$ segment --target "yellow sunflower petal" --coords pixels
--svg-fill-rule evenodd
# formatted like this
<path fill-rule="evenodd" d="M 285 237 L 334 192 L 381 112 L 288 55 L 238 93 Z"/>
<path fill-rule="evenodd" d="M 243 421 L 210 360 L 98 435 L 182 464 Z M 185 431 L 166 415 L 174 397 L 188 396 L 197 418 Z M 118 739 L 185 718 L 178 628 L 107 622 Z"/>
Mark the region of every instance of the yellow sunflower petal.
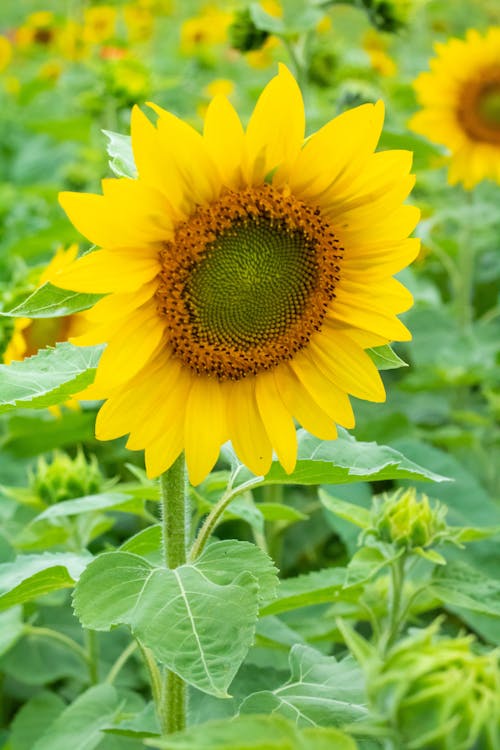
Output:
<path fill-rule="evenodd" d="M 334 119 L 308 139 L 294 166 L 290 179 L 290 184 L 293 192 L 314 202 L 321 193 L 337 183 L 339 190 L 342 186 L 341 179 L 346 182 L 358 173 L 360 167 L 374 151 L 380 136 L 384 114 L 383 102 L 379 102 L 375 105 L 366 104 L 344 113 Z"/>
<path fill-rule="evenodd" d="M 229 436 L 236 454 L 243 463 L 256 475 L 266 475 L 270 468 L 272 460 L 272 447 L 258 409 L 255 393 L 255 379 L 244 379 L 238 382 L 225 384 L 227 403 L 227 419 Z"/>
<path fill-rule="evenodd" d="M 165 328 L 161 319 L 157 314 L 155 304 L 146 304 L 122 322 L 107 345 L 101 357 L 95 380 L 96 387 L 108 388 L 114 387 L 119 383 L 129 379 L 148 362 L 158 347 L 164 335 Z"/>
<path fill-rule="evenodd" d="M 118 320 L 127 315 L 153 297 L 158 283 L 154 281 L 146 284 L 132 292 L 110 294 L 100 300 L 91 308 L 85 312 L 87 320 L 92 323 L 99 324 L 105 322 Z"/>
<path fill-rule="evenodd" d="M 158 115 L 157 127 L 163 152 L 171 170 L 182 186 L 185 207 L 193 209 L 195 205 L 210 203 L 217 198 L 221 188 L 220 176 L 216 167 L 208 152 L 202 136 L 190 126 L 169 112 L 154 104 L 148 103 Z"/>
<path fill-rule="evenodd" d="M 219 455 L 221 445 L 226 438 L 227 430 L 225 415 L 225 401 L 221 384 L 216 379 L 196 378 L 193 382 L 186 405 L 185 422 L 185 435 L 184 439 L 186 460 L 190 481 L 195 486 L 201 482 L 213 468 Z"/>
<path fill-rule="evenodd" d="M 108 249 L 141 246 L 151 242 L 159 242 L 170 239 L 172 226 L 169 220 L 166 200 L 162 201 L 156 192 L 139 181 L 124 178 L 123 180 L 103 180 L 105 195 L 65 192 L 59 194 L 59 202 L 76 228 L 94 244 Z"/>
<path fill-rule="evenodd" d="M 191 374 L 182 367 L 179 361 L 172 357 L 162 362 L 161 367 L 156 377 L 156 382 L 150 378 L 150 388 L 151 394 L 144 400 L 148 408 L 147 412 L 152 417 L 148 420 L 141 419 L 133 425 L 127 445 L 132 449 L 140 449 L 152 443 L 166 431 L 172 418 L 172 412 L 184 414 L 185 410 L 180 404 L 184 404 L 188 396 L 193 380 Z"/>
<path fill-rule="evenodd" d="M 305 389 L 322 410 L 335 422 L 347 428 L 353 428 L 355 423 L 353 411 L 347 394 L 336 385 L 332 377 L 327 377 L 322 370 L 318 368 L 313 358 L 305 349 L 293 358 L 289 365 Z"/>
<path fill-rule="evenodd" d="M 291 473 L 295 467 L 297 456 L 297 440 L 296 431 L 292 417 L 282 400 L 275 378 L 275 370 L 261 374 L 256 380 L 256 395 L 259 411 L 267 433 L 280 462 L 287 473 Z"/>
<path fill-rule="evenodd" d="M 294 78 L 285 66 L 280 64 L 278 74 L 267 85 L 261 94 L 248 124 L 245 140 L 246 154 L 246 177 L 248 184 L 255 184 L 261 181 L 274 169 L 280 165 L 291 165 L 295 160 L 303 143 L 305 130 L 305 114 L 301 92 Z"/>
<path fill-rule="evenodd" d="M 108 393 L 108 397 L 98 413 L 96 420 L 96 436 L 101 440 L 111 440 L 126 434 L 137 426 L 146 422 L 143 409 L 147 409 L 150 403 L 149 399 L 154 400 L 159 390 L 163 388 L 166 378 L 164 368 L 168 367 L 163 362 L 163 358 L 158 358 L 145 367 L 131 380 Z M 92 390 L 98 393 L 103 393 L 93 386 Z"/>
<path fill-rule="evenodd" d="M 153 279 L 161 269 L 157 252 L 149 250 L 120 250 L 113 251 L 101 250 L 86 254 L 67 268 L 57 272 L 51 279 L 51 283 L 61 288 L 79 292 L 105 293 L 112 292 L 132 292 Z"/>
<path fill-rule="evenodd" d="M 341 389 L 359 398 L 377 402 L 385 401 L 385 390 L 377 368 L 367 354 L 351 339 L 338 331 L 334 332 L 325 326 L 321 333 L 316 336 L 309 346 L 309 350 L 317 365 L 321 369 L 336 382 Z"/>
<path fill-rule="evenodd" d="M 276 382 L 280 395 L 287 409 L 295 416 L 298 421 L 307 431 L 323 440 L 334 440 L 337 436 L 337 430 L 334 422 L 317 404 L 288 365 L 285 364 L 275 370 Z"/>
<path fill-rule="evenodd" d="M 228 187 L 235 188 L 242 182 L 241 168 L 244 138 L 244 131 L 239 118 L 236 112 L 225 96 L 216 96 L 208 106 L 204 124 L 204 139 L 208 150 L 213 160 L 218 166 L 222 180 Z"/>
<path fill-rule="evenodd" d="M 359 299 L 352 299 L 347 302 L 335 302 L 327 315 L 327 319 L 357 328 L 375 333 L 393 341 L 411 341 L 411 333 L 401 321 L 393 314 L 382 306 L 368 303 Z"/>

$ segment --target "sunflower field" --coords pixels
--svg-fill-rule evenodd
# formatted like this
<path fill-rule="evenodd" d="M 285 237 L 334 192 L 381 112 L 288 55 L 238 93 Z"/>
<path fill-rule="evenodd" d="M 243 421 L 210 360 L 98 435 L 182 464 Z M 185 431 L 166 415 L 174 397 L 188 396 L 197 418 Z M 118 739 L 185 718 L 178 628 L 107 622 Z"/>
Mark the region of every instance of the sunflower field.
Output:
<path fill-rule="evenodd" d="M 0 750 L 500 750 L 500 4 L 489 0 L 1 0 L 0 22 Z"/>

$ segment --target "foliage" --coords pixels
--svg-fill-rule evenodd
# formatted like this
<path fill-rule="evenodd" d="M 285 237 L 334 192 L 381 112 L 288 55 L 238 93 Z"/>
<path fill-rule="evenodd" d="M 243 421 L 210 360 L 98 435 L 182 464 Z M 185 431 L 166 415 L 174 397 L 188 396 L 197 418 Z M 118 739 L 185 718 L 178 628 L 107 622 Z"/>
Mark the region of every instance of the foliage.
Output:
<path fill-rule="evenodd" d="M 94 191 L 104 176 L 137 176 L 129 135 L 130 108 L 151 99 L 199 127 L 210 97 L 229 83 L 231 100 L 247 114 L 278 60 L 292 67 L 303 89 L 312 129 L 350 106 L 383 98 L 388 112 L 380 147 L 413 150 L 417 184 L 412 200 L 422 209 L 420 256 L 400 277 L 416 298 L 404 321 L 413 334 L 412 342 L 368 350 L 385 381 L 386 404 L 356 403 L 357 427 L 325 442 L 300 429 L 298 463 L 290 475 L 274 460 L 267 476 L 258 478 L 240 463 L 227 443 L 214 472 L 190 493 L 190 556 L 176 568 L 167 565 L 159 486 L 147 478 L 141 453 L 127 451 L 122 440 L 99 442 L 94 437 L 96 401 L 74 398 L 91 385 L 103 348 L 55 341 L 22 361 L 0 365 L 0 664 L 2 692 L 1 750 L 193 750 L 300 750 L 497 749 L 500 735 L 500 552 L 500 459 L 499 185 L 485 182 L 469 193 L 446 185 L 447 153 L 407 129 L 416 108 L 411 82 L 428 64 L 434 42 L 500 21 L 498 7 L 488 0 L 467 0 L 463 3 L 287 0 L 213 5 L 208 11 L 195 1 L 94 2 L 64 15 L 58 1 L 3 3 L 0 12 L 0 342 L 4 352 L 20 321 L 62 319 L 88 310 L 101 296 L 64 291 L 47 282 L 39 287 L 40 274 L 59 247 L 81 240 L 56 205 L 59 190 Z M 166 735 L 160 688 L 168 674 L 188 684 L 188 727 Z"/>

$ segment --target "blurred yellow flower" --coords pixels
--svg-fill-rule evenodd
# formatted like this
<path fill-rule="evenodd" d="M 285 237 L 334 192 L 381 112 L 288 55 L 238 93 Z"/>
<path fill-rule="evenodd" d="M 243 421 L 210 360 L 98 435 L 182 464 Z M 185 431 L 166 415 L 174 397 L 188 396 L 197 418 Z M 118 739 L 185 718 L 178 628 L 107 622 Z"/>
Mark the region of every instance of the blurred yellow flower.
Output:
<path fill-rule="evenodd" d="M 0 72 L 6 69 L 10 62 L 12 57 L 12 46 L 9 40 L 6 36 L 0 34 Z"/>
<path fill-rule="evenodd" d="M 233 17 L 232 13 L 225 11 L 214 5 L 208 5 L 198 15 L 188 19 L 181 25 L 181 50 L 184 54 L 189 55 L 196 54 L 202 48 L 224 43 L 227 39 L 227 31 Z"/>
<path fill-rule="evenodd" d="M 63 71 L 63 67 L 60 61 L 54 60 L 49 60 L 41 65 L 38 72 L 38 78 L 45 80 L 50 80 L 54 81 L 58 79 Z"/>
<path fill-rule="evenodd" d="M 81 334 L 86 329 L 85 320 L 85 313 L 52 318 L 15 318 L 14 329 L 11 338 L 3 355 L 4 364 L 9 364 L 14 360 L 18 361 L 34 355 L 38 350 L 59 342 L 67 341 L 69 337 Z M 39 281 L 39 287 L 47 282 L 53 274 L 58 272 L 70 265 L 76 258 L 79 247 L 75 244 L 66 249 L 59 248 L 54 257 L 41 275 Z"/>
<path fill-rule="evenodd" d="M 209 83 L 204 89 L 204 94 L 209 97 L 212 98 L 219 95 L 229 97 L 233 94 L 235 87 L 234 82 L 228 79 L 224 79 L 216 79 Z"/>
<path fill-rule="evenodd" d="M 319 34 L 325 34 L 329 32 L 332 28 L 332 21 L 329 15 L 324 15 L 322 19 L 316 24 L 316 32 Z"/>
<path fill-rule="evenodd" d="M 122 9 L 129 40 L 133 42 L 146 40 L 152 36 L 154 25 L 154 17 L 149 9 L 133 3 L 124 5 Z"/>
<path fill-rule="evenodd" d="M 260 49 L 251 51 L 245 53 L 245 58 L 247 62 L 252 68 L 259 69 L 265 69 L 272 65 L 275 61 L 275 52 L 277 48 L 281 46 L 281 41 L 277 37 L 270 35 L 266 40 Z"/>
<path fill-rule="evenodd" d="M 87 7 L 84 12 L 83 39 L 92 44 L 98 44 L 109 40 L 115 36 L 117 19 L 117 12 L 114 7 L 106 5 Z"/>
<path fill-rule="evenodd" d="M 291 73 L 283 66 L 269 83 L 259 98 L 245 132 L 229 99 L 217 95 L 208 107 L 202 135 L 174 115 L 155 105 L 156 126 L 136 107 L 132 114 L 132 145 L 139 178 L 103 180 L 104 195 L 62 193 L 59 201 L 77 228 L 100 248 L 52 276 L 51 282 L 65 289 L 109 294 L 85 314 L 95 327 L 73 341 L 79 345 L 108 342 L 87 397 L 107 398 L 96 422 L 96 435 L 104 441 L 130 432 L 129 449 L 145 449 L 148 475 L 154 477 L 167 469 L 184 449 L 192 484 L 200 483 L 216 463 L 221 444 L 230 439 L 238 456 L 255 474 L 267 474 L 274 451 L 287 473 L 293 471 L 298 453 L 294 418 L 308 430 L 326 440 L 337 437 L 335 422 L 351 428 L 355 422 L 348 394 L 376 402 L 386 399 L 382 379 L 365 349 L 411 336 L 397 315 L 412 305 L 412 295 L 392 276 L 414 259 L 420 243 L 407 237 L 420 216 L 416 208 L 402 204 L 414 184 L 410 153 L 399 150 L 375 153 L 383 122 L 383 103 L 367 104 L 340 115 L 305 140 L 305 111 L 300 91 Z"/>
<path fill-rule="evenodd" d="M 89 44 L 84 40 L 83 27 L 73 20 L 69 20 L 65 24 L 59 31 L 57 42 L 59 51 L 65 59 L 75 61 L 85 59 L 89 52 Z"/>
<path fill-rule="evenodd" d="M 397 67 L 394 61 L 387 52 L 389 45 L 384 37 L 373 29 L 369 29 L 365 34 L 362 42 L 363 48 L 369 56 L 370 62 L 373 69 L 382 76 L 394 76 L 397 72 Z"/>
<path fill-rule="evenodd" d="M 492 179 L 500 183 L 500 27 L 492 27 L 483 35 L 472 29 L 468 31 L 465 40 L 451 39 L 445 44 L 436 44 L 437 56 L 430 63 L 431 71 L 420 74 L 414 83 L 418 100 L 423 109 L 411 118 L 410 126 L 413 130 L 448 148 L 451 153 L 448 177 L 450 184 L 462 183 L 466 189 L 471 189 L 483 179 Z"/>
<path fill-rule="evenodd" d="M 16 30 L 15 35 L 15 43 L 22 49 L 26 49 L 32 46 L 48 46 L 52 44 L 56 37 L 56 29 L 54 16 L 52 12 L 48 11 L 40 11 L 31 14 L 27 17 L 25 23 Z"/>

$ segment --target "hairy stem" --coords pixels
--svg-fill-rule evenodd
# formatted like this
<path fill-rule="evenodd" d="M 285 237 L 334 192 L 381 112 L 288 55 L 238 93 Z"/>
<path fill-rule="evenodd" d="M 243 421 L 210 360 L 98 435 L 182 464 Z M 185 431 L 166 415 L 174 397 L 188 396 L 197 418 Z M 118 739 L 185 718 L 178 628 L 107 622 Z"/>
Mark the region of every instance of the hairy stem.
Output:
<path fill-rule="evenodd" d="M 184 456 L 182 454 L 167 471 L 160 477 L 160 491 L 162 514 L 162 534 L 164 563 L 167 568 L 174 569 L 185 564 L 190 515 Z M 169 670 L 165 670 L 160 693 L 160 705 L 157 704 L 162 731 L 167 734 L 182 730 L 186 724 L 187 687 L 183 679 Z"/>

